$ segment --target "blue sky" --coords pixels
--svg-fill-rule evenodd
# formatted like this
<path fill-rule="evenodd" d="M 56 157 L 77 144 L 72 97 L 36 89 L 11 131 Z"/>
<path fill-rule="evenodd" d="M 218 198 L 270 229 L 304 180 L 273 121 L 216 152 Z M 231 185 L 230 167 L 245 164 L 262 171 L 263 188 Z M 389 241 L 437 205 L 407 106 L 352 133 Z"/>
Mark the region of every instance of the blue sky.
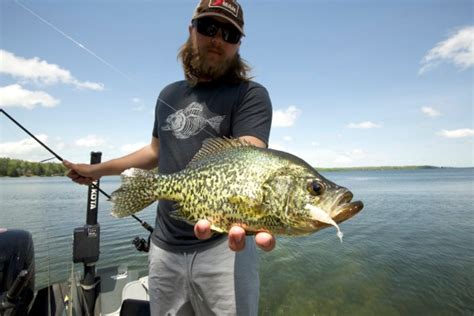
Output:
<path fill-rule="evenodd" d="M 240 1 L 244 9 L 246 38 L 242 42 L 241 55 L 253 66 L 254 79 L 267 87 L 272 100 L 275 115 L 269 146 L 296 154 L 316 167 L 335 167 L 405 165 L 474 166 L 473 91 L 474 39 L 473 2 L 457 0 L 431 1 L 422 0 L 274 1 Z M 103 151 L 103 160 L 121 156 L 150 142 L 154 107 L 159 91 L 169 83 L 183 78 L 182 69 L 176 57 L 177 50 L 187 39 L 189 22 L 197 1 L 61 1 L 1 0 L 0 23 L 0 105 L 64 158 L 79 162 L 88 162 L 90 151 Z M 27 135 L 2 116 L 0 120 L 0 156 L 38 161 L 52 156 L 28 139 Z"/>

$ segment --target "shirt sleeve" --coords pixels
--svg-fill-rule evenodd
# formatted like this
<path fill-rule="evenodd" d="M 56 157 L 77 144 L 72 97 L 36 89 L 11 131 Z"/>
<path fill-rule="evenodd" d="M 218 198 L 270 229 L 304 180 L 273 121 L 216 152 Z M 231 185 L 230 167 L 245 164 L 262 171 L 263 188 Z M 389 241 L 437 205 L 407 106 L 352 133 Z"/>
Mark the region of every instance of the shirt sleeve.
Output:
<path fill-rule="evenodd" d="M 154 116 L 154 121 L 152 135 L 154 137 L 159 138 L 160 118 L 160 110 L 162 105 L 162 101 L 164 97 L 164 93 L 168 90 L 171 85 L 169 85 L 162 90 L 159 95 L 156 102 Z"/>
<path fill-rule="evenodd" d="M 155 109 L 155 113 L 154 115 L 155 117 L 153 127 L 152 136 L 156 138 L 159 138 L 158 131 L 158 113 L 159 99 L 158 99 L 156 103 Z"/>
<path fill-rule="evenodd" d="M 250 82 L 239 103 L 236 107 L 232 117 L 232 136 L 237 138 L 243 136 L 253 136 L 268 144 L 272 119 L 272 104 L 268 92 L 264 86 L 251 82 Z"/>

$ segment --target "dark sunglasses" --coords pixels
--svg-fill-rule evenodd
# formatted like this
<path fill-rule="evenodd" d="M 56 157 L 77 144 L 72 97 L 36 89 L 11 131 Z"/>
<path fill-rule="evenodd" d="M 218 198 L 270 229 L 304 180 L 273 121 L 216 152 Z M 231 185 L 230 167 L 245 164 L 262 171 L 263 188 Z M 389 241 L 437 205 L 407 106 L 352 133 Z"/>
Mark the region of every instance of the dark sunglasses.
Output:
<path fill-rule="evenodd" d="M 219 29 L 221 30 L 222 38 L 225 42 L 232 44 L 236 44 L 241 40 L 242 35 L 239 30 L 232 25 L 225 23 L 221 23 L 211 18 L 204 18 L 194 19 L 192 22 L 192 26 L 195 27 L 198 32 L 204 36 L 213 37 L 218 33 Z"/>

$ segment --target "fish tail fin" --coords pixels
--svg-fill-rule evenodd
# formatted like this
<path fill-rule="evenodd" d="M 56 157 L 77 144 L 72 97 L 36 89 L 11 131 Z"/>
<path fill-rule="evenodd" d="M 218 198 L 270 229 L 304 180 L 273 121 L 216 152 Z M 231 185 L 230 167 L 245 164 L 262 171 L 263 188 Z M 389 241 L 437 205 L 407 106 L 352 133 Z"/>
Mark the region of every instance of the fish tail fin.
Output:
<path fill-rule="evenodd" d="M 111 194 L 111 198 L 109 199 L 113 204 L 112 215 L 119 218 L 131 215 L 142 210 L 153 203 L 158 199 L 157 190 L 159 179 L 155 171 L 150 171 L 136 168 L 132 168 L 124 171 L 121 175 L 122 184 L 118 189 Z"/>
<path fill-rule="evenodd" d="M 208 122 L 212 128 L 216 131 L 219 131 L 220 125 L 224 119 L 226 117 L 224 116 L 216 116 L 209 119 L 208 118 Z"/>

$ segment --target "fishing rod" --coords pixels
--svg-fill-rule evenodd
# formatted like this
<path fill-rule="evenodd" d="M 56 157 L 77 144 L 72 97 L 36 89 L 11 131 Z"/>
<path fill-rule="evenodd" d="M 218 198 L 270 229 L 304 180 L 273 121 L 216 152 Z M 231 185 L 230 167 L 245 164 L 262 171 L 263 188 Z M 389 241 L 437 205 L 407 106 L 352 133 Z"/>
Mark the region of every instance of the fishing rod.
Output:
<path fill-rule="evenodd" d="M 63 158 L 57 154 L 50 148 L 40 140 L 36 137 L 17 121 L 4 110 L 5 109 L 0 108 L 0 111 L 8 118 L 25 132 L 37 142 L 44 148 L 54 155 L 55 158 L 62 162 L 63 162 Z M 131 216 L 136 220 L 147 230 L 151 233 L 153 232 L 153 228 L 146 222 L 142 220 L 136 216 L 132 214 Z M 110 200 L 111 198 L 112 197 L 96 185 L 93 183 L 91 183 L 91 186 L 95 187 L 96 189 Z M 43 162 L 51 159 L 47 159 L 42 161 Z"/>

